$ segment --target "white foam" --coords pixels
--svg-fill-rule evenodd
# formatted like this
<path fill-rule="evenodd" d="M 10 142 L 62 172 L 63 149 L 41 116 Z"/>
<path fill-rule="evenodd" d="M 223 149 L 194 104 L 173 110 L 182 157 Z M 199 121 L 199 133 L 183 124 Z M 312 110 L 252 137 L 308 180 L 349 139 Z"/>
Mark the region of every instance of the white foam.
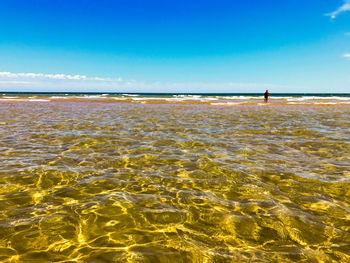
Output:
<path fill-rule="evenodd" d="M 199 95 L 175 95 L 171 98 L 167 98 L 167 100 L 176 100 L 180 101 L 191 100 L 191 101 L 195 100 L 199 100 L 203 99 L 203 97 Z"/>
<path fill-rule="evenodd" d="M 54 99 L 67 99 L 70 97 L 56 96 L 52 96 L 49 98 Z"/>
<path fill-rule="evenodd" d="M 0 101 L 28 101 L 28 99 L 0 99 Z"/>
<path fill-rule="evenodd" d="M 113 97 L 114 100 L 130 100 L 130 98 L 120 97 Z"/>
<path fill-rule="evenodd" d="M 132 100 L 137 101 L 152 100 L 162 100 L 162 98 L 150 97 L 143 97 L 139 98 L 131 98 Z"/>
<path fill-rule="evenodd" d="M 100 95 L 87 95 L 85 96 L 75 96 L 72 98 L 85 99 L 104 99 L 106 98 Z"/>
<path fill-rule="evenodd" d="M 173 97 L 186 98 L 200 98 L 203 96 L 199 95 L 173 95 Z"/>
<path fill-rule="evenodd" d="M 124 96 L 135 97 L 139 96 L 141 95 L 133 94 L 120 94 Z"/>
<path fill-rule="evenodd" d="M 197 101 L 206 102 L 211 101 L 218 100 L 217 98 L 209 97 L 205 98 L 207 97 L 199 97 L 201 96 L 197 97 L 197 96 L 195 97 L 178 97 L 168 98 L 164 98 L 164 100 L 169 101 Z"/>
<path fill-rule="evenodd" d="M 301 101 L 297 102 L 287 102 L 287 104 L 302 105 L 335 105 L 346 104 L 350 104 L 350 102 L 330 102 L 332 101 L 327 102 L 323 101 L 324 102 L 320 101 L 318 102 L 304 101 Z"/>
<path fill-rule="evenodd" d="M 325 97 L 309 96 L 305 96 L 303 97 L 294 97 L 296 98 L 290 97 L 286 97 L 287 101 L 303 101 L 320 100 L 331 100 L 329 101 L 336 100 L 349 101 L 350 99 L 350 97 L 341 97 L 337 96 L 331 97 Z"/>
<path fill-rule="evenodd" d="M 334 102 L 314 102 L 311 104 L 325 105 L 331 105 L 338 104 L 340 103 Z"/>
<path fill-rule="evenodd" d="M 240 105 L 245 104 L 247 103 L 241 102 L 225 102 L 219 103 L 221 102 L 216 102 L 214 103 L 209 103 L 212 105 L 223 105 L 227 106 L 232 105 Z"/>
<path fill-rule="evenodd" d="M 215 97 L 219 99 L 232 100 L 259 100 L 263 99 L 263 96 L 217 96 Z"/>
<path fill-rule="evenodd" d="M 43 99 L 30 99 L 27 101 L 34 102 L 48 102 L 51 100 Z"/>

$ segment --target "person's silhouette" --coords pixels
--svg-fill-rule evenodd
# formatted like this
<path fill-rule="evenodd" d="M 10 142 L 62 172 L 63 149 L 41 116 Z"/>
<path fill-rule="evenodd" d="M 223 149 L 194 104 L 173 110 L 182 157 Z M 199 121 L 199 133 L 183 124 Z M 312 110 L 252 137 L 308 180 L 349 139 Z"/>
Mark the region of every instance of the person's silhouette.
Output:
<path fill-rule="evenodd" d="M 268 91 L 267 89 L 264 95 L 264 100 L 266 104 L 268 101 L 268 99 L 270 95 Z"/>

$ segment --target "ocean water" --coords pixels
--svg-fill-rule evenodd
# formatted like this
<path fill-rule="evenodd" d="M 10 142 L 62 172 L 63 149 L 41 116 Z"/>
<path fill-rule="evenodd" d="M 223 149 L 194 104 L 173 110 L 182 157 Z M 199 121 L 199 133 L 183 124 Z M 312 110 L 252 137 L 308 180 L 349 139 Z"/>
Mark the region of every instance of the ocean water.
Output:
<path fill-rule="evenodd" d="M 269 104 L 263 103 L 262 95 L 226 94 L 199 95 L 113 94 L 10 94 L 0 95 L 0 262 L 350 262 L 350 95 L 296 95 L 286 94 L 271 97 Z"/>
<path fill-rule="evenodd" d="M 263 94 L 253 93 L 246 94 L 244 93 L 238 93 L 234 94 L 230 93 L 224 94 L 217 94 L 213 93 L 209 94 L 174 94 L 144 93 L 73 93 L 29 93 L 12 92 L 8 93 L 0 93 L 0 101 L 20 101 L 43 102 L 64 100 L 75 101 L 79 101 L 83 100 L 88 101 L 97 101 L 109 103 L 115 102 L 151 104 L 149 103 L 160 104 L 170 103 L 181 104 L 204 104 L 230 106 L 239 105 L 263 104 Z M 350 104 L 350 93 L 346 94 L 312 94 L 302 93 L 298 94 L 276 93 L 271 95 L 269 101 L 275 104 L 314 104 L 330 105 L 337 104 Z"/>

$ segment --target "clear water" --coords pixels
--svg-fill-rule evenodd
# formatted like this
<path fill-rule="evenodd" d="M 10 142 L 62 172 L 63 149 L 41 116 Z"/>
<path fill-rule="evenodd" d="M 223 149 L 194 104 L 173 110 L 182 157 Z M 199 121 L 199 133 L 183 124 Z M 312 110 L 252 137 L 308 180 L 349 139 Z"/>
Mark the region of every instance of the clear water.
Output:
<path fill-rule="evenodd" d="M 288 98 L 274 99 L 268 104 L 261 103 L 261 98 L 233 98 L 203 101 L 199 98 L 179 100 L 132 100 L 132 96 L 122 96 L 123 99 L 93 97 L 85 98 L 69 97 L 65 99 L 41 96 L 37 97 L 3 95 L 0 105 L 0 258 L 1 262 L 350 262 L 350 106 L 347 101 L 318 99 L 299 100 L 297 104 L 289 104 Z M 228 103 L 238 99 L 241 104 Z"/>

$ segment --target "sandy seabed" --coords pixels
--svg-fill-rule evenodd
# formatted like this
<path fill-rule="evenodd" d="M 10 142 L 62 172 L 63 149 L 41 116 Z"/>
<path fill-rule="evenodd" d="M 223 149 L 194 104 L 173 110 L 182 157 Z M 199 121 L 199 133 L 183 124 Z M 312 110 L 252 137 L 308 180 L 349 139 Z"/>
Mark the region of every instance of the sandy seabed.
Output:
<path fill-rule="evenodd" d="M 97 98 L 2 97 L 0 103 L 0 258 L 1 262 L 349 262 L 350 257 L 350 106 L 347 101 L 314 99 L 303 100 L 273 99 L 268 105 L 255 98 L 201 100 L 197 98 L 171 100 L 122 97 L 118 98 Z"/>

